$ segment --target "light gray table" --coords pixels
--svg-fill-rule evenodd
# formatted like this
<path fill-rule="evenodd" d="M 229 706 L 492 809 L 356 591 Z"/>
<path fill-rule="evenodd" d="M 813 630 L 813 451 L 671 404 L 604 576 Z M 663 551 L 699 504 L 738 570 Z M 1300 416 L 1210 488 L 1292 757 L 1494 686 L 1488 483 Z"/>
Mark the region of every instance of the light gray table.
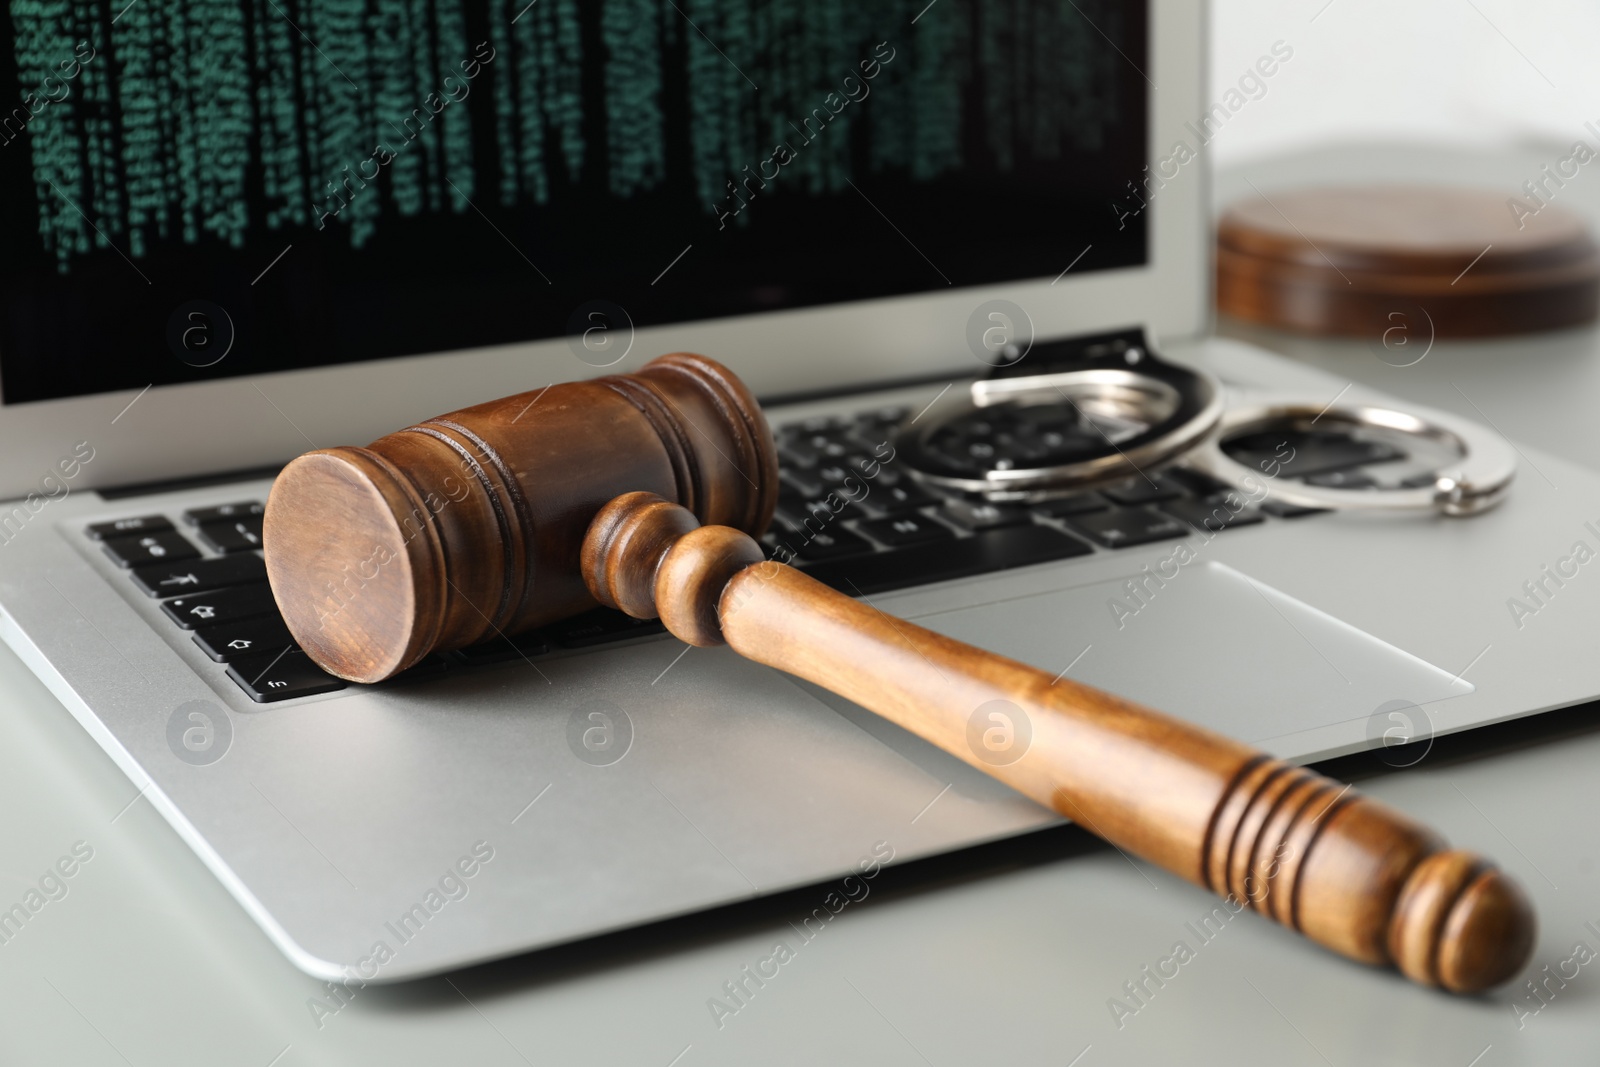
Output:
<path fill-rule="evenodd" d="M 397 988 L 361 990 L 336 1013 L 311 1007 L 329 991 L 290 966 L 77 725 L 7 650 L 0 656 L 0 907 L 15 901 L 79 841 L 94 851 L 54 899 L 0 949 L 0 1063 L 98 1065 L 589 1064 L 696 1067 L 713 1064 L 1078 1064 L 1433 1064 L 1450 1067 L 1600 1063 L 1600 957 L 1580 969 L 1537 1015 L 1518 1016 L 1516 987 L 1481 999 L 1449 998 L 1329 955 L 1271 924 L 1243 915 L 1203 945 L 1185 928 L 1214 906 L 1208 894 L 1065 830 L 1041 847 L 1003 847 L 928 871 L 886 875 L 807 943 L 792 926 L 822 903 L 825 887 L 631 937 L 624 936 Z M 1416 768 L 1366 779 L 1362 788 L 1419 816 L 1459 844 L 1497 857 L 1530 888 L 1543 923 L 1533 969 L 1562 967 L 1579 941 L 1600 953 L 1600 735 L 1583 708 L 1443 742 Z M 1401 371 L 1382 364 L 1362 345 L 1314 344 L 1226 325 L 1222 329 L 1407 398 L 1487 419 L 1507 434 L 1590 465 L 1600 465 L 1600 340 L 1592 330 L 1492 344 L 1438 345 L 1421 364 Z M 1511 190 L 1550 156 L 1539 149 L 1489 160 L 1384 150 L 1301 157 L 1218 177 L 1218 198 L 1329 173 L 1448 178 L 1467 172 Z M 737 1012 L 717 1022 L 707 1004 L 783 940 L 795 953 Z M 1183 938 L 1195 957 L 1138 1006 L 1123 989 Z M 1113 997 L 1139 1009 L 1117 1022 L 1108 1004 Z"/>

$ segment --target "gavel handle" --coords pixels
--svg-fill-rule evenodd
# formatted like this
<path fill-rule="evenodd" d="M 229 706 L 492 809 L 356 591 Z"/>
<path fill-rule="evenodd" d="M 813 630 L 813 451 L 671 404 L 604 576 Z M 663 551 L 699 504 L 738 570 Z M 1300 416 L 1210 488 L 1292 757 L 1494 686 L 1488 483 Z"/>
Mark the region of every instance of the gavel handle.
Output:
<path fill-rule="evenodd" d="M 599 600 L 645 618 L 659 615 L 670 631 L 695 645 L 725 642 L 741 655 L 813 682 L 890 720 L 1126 850 L 1225 897 L 1230 910 L 1253 909 L 1350 958 L 1373 964 L 1392 964 L 1418 982 L 1466 994 L 1490 988 L 1518 973 L 1532 951 L 1535 924 L 1530 904 L 1515 882 L 1480 856 L 1448 849 L 1430 830 L 1330 779 L 1275 759 L 1216 733 L 936 633 L 844 595 L 787 566 L 767 560 L 751 538 L 728 527 L 698 527 L 687 511 L 647 494 L 628 494 L 609 505 L 594 521 L 584 551 L 585 574 Z"/>

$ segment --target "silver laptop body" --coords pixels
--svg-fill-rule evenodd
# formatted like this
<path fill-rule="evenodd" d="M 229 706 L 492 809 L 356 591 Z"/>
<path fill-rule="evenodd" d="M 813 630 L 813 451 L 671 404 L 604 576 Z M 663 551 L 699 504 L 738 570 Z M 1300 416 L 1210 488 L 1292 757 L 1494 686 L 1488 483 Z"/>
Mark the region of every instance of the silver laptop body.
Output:
<path fill-rule="evenodd" d="M 176 480 L 275 464 L 308 447 L 359 442 L 455 407 L 598 372 L 558 339 L 15 403 L 0 407 L 0 634 L 128 775 L 130 802 L 154 805 L 285 954 L 311 975 L 350 982 L 402 980 L 616 930 L 1046 827 L 1059 820 L 968 766 L 838 698 L 720 649 L 693 649 L 657 632 L 566 639 L 474 664 L 452 660 L 407 683 L 258 702 L 121 565 L 90 528 L 159 515 L 208 562 L 225 556 L 199 539 L 185 514 L 265 500 L 270 475 L 186 487 Z M 931 580 L 869 595 L 884 611 L 1237 736 L 1290 760 L 1314 760 L 1382 744 L 1398 729 L 1425 749 L 1427 738 L 1600 696 L 1600 663 L 1588 653 L 1600 603 L 1572 594 L 1577 543 L 1600 549 L 1600 478 L 1540 454 L 1501 507 L 1468 519 L 1335 513 L 1278 518 L 1208 536 L 1191 530 L 1120 550 L 1091 544 L 1071 558 Z M 999 299 L 1024 309 L 1036 338 L 1062 338 L 1145 324 L 1164 357 L 1211 371 L 1231 391 L 1269 389 L 1327 402 L 1383 398 L 1240 344 L 1201 340 L 1208 326 L 1208 233 L 1203 157 L 1183 166 L 1149 203 L 1146 265 L 1075 274 L 1061 249 L 1062 274 L 997 285 L 948 287 L 931 277 L 926 292 L 637 329 L 614 372 L 683 348 L 724 360 L 763 397 L 808 396 L 767 409 L 776 427 L 898 408 L 914 413 L 987 372 L 965 340 L 975 312 Z M 1185 0 L 1151 0 L 1148 39 L 1148 158 L 1166 158 L 1205 109 L 1203 9 Z M 884 226 L 881 254 L 914 259 L 918 251 Z M 171 562 L 180 597 L 186 560 Z M 1070 534 L 1070 521 L 1029 520 Z"/>

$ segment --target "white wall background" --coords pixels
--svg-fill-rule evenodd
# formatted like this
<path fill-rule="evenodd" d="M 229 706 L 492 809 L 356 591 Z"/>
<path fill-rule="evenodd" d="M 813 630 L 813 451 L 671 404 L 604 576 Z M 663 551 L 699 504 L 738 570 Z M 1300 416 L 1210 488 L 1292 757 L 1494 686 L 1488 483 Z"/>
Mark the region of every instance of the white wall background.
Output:
<path fill-rule="evenodd" d="M 1595 144 L 1597 138 L 1582 129 L 1586 119 L 1600 127 L 1600 0 L 1293 0 L 1212 0 L 1212 100 L 1217 100 L 1280 38 L 1292 47 L 1295 55 L 1267 82 L 1267 92 L 1238 111 L 1210 146 L 1213 164 L 1222 166 L 1333 141 L 1386 141 L 1491 147 L 1548 143 L 1567 145 L 1580 136 Z"/>

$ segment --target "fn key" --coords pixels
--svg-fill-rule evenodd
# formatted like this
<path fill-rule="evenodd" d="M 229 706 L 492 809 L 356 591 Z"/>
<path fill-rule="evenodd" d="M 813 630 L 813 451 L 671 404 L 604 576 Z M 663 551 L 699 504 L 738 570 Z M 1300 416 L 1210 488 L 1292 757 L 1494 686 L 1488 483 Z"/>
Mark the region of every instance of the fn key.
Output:
<path fill-rule="evenodd" d="M 265 655 L 237 660 L 228 666 L 228 675 L 256 702 L 270 702 L 328 692 L 344 688 L 345 682 L 322 671 L 302 651 L 290 651 L 275 655 Z"/>

